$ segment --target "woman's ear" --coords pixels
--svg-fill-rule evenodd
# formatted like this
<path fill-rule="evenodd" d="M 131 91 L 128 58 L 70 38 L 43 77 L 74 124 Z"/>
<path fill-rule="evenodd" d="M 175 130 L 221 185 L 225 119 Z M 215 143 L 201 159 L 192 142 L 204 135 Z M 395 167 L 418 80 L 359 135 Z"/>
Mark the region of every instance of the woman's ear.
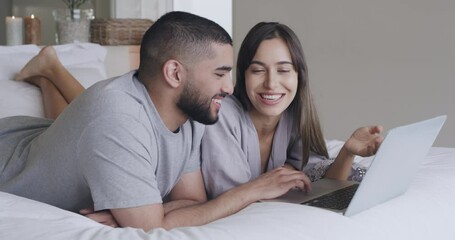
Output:
<path fill-rule="evenodd" d="M 176 60 L 170 59 L 164 63 L 163 70 L 164 76 L 166 81 L 171 87 L 176 88 L 177 88 L 183 83 L 184 71 L 183 65 L 178 61 Z"/>

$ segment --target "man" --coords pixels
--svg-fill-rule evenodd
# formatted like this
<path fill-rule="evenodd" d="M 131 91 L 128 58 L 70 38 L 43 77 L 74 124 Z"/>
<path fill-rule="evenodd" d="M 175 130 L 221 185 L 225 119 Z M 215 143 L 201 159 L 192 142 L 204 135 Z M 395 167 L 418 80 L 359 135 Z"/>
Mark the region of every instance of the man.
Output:
<path fill-rule="evenodd" d="M 62 114 L 54 121 L 24 117 L 13 117 L 0 120 L 0 190 L 48 203 L 75 212 L 93 205 L 95 211 L 109 210 L 118 224 L 123 227 L 130 226 L 149 230 L 156 227 L 170 228 L 180 226 L 204 224 L 236 212 L 251 203 L 260 199 L 275 197 L 282 194 L 292 187 L 302 187 L 309 184 L 308 178 L 302 173 L 285 169 L 277 169 L 250 183 L 234 189 L 207 203 L 200 167 L 200 144 L 205 126 L 195 123 L 211 124 L 216 122 L 222 99 L 233 91 L 230 73 L 233 63 L 232 39 L 217 23 L 192 14 L 180 12 L 171 12 L 158 19 L 145 34 L 141 46 L 140 66 L 137 72 L 132 72 L 111 80 L 102 81 L 89 88 L 68 106 Z"/>

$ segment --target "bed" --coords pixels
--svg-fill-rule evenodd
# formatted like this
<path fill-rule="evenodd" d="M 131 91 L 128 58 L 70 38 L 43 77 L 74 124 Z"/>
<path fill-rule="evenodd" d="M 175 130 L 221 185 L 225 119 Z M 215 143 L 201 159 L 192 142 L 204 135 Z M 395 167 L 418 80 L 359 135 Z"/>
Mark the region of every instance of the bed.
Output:
<path fill-rule="evenodd" d="M 48 240 L 59 239 L 77 240 L 100 239 L 229 239 L 383 239 L 455 239 L 455 148 L 432 147 L 430 150 L 409 189 L 405 194 L 351 217 L 346 217 L 330 211 L 295 204 L 271 202 L 255 203 L 233 215 L 202 226 L 176 228 L 171 230 L 155 229 L 148 232 L 132 228 L 113 228 L 99 224 L 78 214 L 70 212 L 39 202 L 6 193 L 0 191 L 0 239 L 44 239 Z M 28 84 L 11 80 L 24 64 L 40 50 L 37 46 L 27 45 L 16 47 L 0 47 L 0 117 L 15 115 L 23 115 L 42 116 L 42 106 L 38 89 Z M 68 68 L 86 87 L 107 76 L 105 63 L 106 49 L 98 45 L 90 44 L 71 44 L 57 47 L 57 52 L 61 60 Z M 330 154 L 335 154 L 341 147 L 342 141 L 329 141 Z M 357 158 L 355 162 L 366 166 L 371 162 L 371 158 Z"/>

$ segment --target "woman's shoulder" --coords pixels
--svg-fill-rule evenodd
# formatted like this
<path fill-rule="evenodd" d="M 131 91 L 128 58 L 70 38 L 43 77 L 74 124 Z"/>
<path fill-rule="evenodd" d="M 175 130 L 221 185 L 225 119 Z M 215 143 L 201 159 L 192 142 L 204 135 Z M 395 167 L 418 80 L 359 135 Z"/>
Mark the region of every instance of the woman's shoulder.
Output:
<path fill-rule="evenodd" d="M 231 117 L 233 116 L 237 117 L 241 116 L 245 114 L 245 110 L 244 110 L 242 105 L 238 99 L 235 96 L 231 95 L 226 97 L 222 100 L 221 108 L 219 114 L 225 116 Z"/>
<path fill-rule="evenodd" d="M 247 124 L 245 124 L 246 120 L 246 112 L 243 108 L 240 102 L 233 96 L 228 96 L 224 98 L 221 104 L 221 108 L 218 115 L 218 121 L 214 124 L 206 127 L 206 132 L 209 131 L 209 132 L 214 131 L 220 131 L 222 128 L 225 132 L 228 128 L 232 133 L 232 131 L 237 132 L 240 128 L 244 128 Z"/>

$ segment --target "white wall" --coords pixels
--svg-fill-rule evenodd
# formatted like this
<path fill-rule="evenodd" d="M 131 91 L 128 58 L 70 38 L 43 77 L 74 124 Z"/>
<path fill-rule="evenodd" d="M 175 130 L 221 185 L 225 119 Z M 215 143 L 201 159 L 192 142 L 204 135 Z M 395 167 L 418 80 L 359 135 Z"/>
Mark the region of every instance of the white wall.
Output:
<path fill-rule="evenodd" d="M 0 27 L 0 45 L 5 45 L 6 43 L 6 33 L 5 18 L 12 15 L 12 9 L 11 4 L 12 6 L 12 0 L 2 0 L 4 1 L 0 1 L 0 22 L 1 20 Z"/>
<path fill-rule="evenodd" d="M 448 114 L 448 119 L 434 146 L 455 147 L 455 110 L 452 106 L 455 100 L 455 1 L 447 0 L 380 0 L 340 0 L 336 1 L 292 0 L 252 0 L 246 1 L 234 0 L 234 40 L 237 50 L 246 32 L 258 21 L 279 21 L 288 25 L 296 31 L 302 41 L 308 64 L 311 84 L 327 138 L 346 139 L 354 129 L 360 126 L 379 123 L 389 128 L 442 114 Z"/>
<path fill-rule="evenodd" d="M 172 0 L 173 4 L 173 11 L 184 11 L 199 15 L 208 18 L 222 26 L 228 33 L 232 35 L 232 0 L 215 0 L 217 1 L 209 0 Z"/>
<path fill-rule="evenodd" d="M 111 5 L 110 14 L 111 18 L 141 18 L 150 19 L 155 21 L 158 17 L 162 15 L 168 0 L 127 0 L 129 1 L 121 0 L 110 0 L 110 7 Z"/>
<path fill-rule="evenodd" d="M 127 1 L 123 0 L 110 0 L 111 4 L 111 16 L 117 18 L 146 18 L 155 20 L 165 13 L 171 11 L 185 11 L 205 17 L 220 24 L 228 33 L 232 35 L 232 0 L 215 0 L 217 1 L 209 0 L 131 0 Z"/>

